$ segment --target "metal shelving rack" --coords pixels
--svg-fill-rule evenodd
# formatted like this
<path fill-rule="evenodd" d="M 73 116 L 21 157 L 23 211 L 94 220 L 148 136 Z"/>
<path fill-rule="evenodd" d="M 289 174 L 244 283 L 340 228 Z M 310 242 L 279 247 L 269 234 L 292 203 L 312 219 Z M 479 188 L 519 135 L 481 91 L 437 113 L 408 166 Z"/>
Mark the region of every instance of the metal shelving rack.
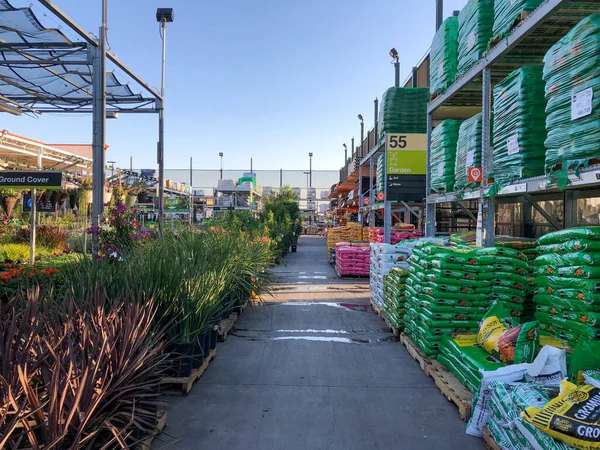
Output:
<path fill-rule="evenodd" d="M 507 38 L 502 39 L 444 93 L 431 101 L 428 107 L 427 177 L 426 182 L 427 189 L 425 230 L 428 237 L 435 234 L 436 204 L 472 199 L 479 201 L 480 215 L 478 222 L 478 243 L 484 246 L 494 246 L 496 203 L 522 200 L 538 211 L 555 228 L 574 226 L 577 198 L 596 196 L 598 192 L 594 188 L 600 188 L 600 166 L 588 167 L 577 176 L 574 172 L 569 176 L 571 183 L 563 192 L 546 176 L 521 180 L 502 189 L 496 197 L 488 197 L 486 181 L 493 172 L 493 150 L 490 143 L 491 127 L 492 86 L 523 65 L 541 64 L 547 51 L 582 19 L 600 10 L 600 0 L 546 0 L 516 27 Z M 483 182 L 480 189 L 461 195 L 454 193 L 443 195 L 431 195 L 430 172 L 431 168 L 430 159 L 431 134 L 434 123 L 447 119 L 464 119 L 482 111 L 482 164 Z M 562 225 L 538 204 L 539 200 L 556 199 L 558 194 L 563 199 L 564 211 Z"/>

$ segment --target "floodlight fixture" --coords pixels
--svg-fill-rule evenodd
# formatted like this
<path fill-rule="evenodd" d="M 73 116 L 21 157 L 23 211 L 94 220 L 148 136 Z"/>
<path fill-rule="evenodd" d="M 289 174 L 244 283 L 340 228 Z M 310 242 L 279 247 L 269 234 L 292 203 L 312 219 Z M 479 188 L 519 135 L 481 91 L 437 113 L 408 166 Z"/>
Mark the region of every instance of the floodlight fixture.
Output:
<path fill-rule="evenodd" d="M 173 8 L 158 8 L 156 14 L 157 22 L 162 23 L 160 22 L 165 22 L 170 23 L 174 21 L 174 12 Z"/>
<path fill-rule="evenodd" d="M 358 118 L 361 122 L 362 124 L 364 121 L 363 116 L 360 114 L 358 114 L 357 118 L 358 116 Z"/>
<path fill-rule="evenodd" d="M 392 48 L 389 53 L 389 54 L 394 60 L 398 60 L 399 59 L 399 55 L 396 49 L 394 48 Z"/>
<path fill-rule="evenodd" d="M 347 150 L 347 146 L 344 142 L 343 146 L 345 150 Z"/>

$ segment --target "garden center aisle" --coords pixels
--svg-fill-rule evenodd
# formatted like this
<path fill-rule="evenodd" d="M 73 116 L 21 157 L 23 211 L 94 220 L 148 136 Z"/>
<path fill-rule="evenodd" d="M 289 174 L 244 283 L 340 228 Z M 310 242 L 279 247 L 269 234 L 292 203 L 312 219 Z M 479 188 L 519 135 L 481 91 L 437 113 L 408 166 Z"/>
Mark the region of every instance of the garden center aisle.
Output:
<path fill-rule="evenodd" d="M 264 306 L 247 309 L 237 322 L 235 331 L 218 348 L 217 357 L 186 398 L 168 398 L 168 427 L 152 447 L 163 449 L 257 450 L 384 449 L 482 449 L 481 440 L 467 436 L 455 406 L 446 400 L 401 344 L 393 342 L 382 321 L 369 307 L 369 284 L 365 279 L 339 280 L 326 261 L 325 239 L 321 237 L 301 237 L 297 253 L 288 254 L 285 264 L 274 269 L 281 278 L 274 297 L 267 299 Z"/>

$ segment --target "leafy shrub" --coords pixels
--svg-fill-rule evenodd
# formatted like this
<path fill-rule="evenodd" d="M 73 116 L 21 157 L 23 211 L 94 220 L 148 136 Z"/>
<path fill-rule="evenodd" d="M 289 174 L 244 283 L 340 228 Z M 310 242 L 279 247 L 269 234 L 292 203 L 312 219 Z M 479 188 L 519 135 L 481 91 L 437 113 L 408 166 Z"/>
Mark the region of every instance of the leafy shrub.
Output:
<path fill-rule="evenodd" d="M 25 262 L 29 260 L 30 252 L 29 244 L 23 243 L 11 243 L 9 244 L 0 244 L 0 262 L 3 262 L 7 260 L 18 262 Z M 36 257 L 41 258 L 48 257 L 56 253 L 52 250 L 40 245 L 36 246 Z"/>
<path fill-rule="evenodd" d="M 42 225 L 36 228 L 36 243 L 60 253 L 64 252 L 67 247 L 67 233 L 56 226 L 46 225 Z M 30 242 L 31 236 L 31 229 L 19 229 L 16 234 L 15 239 L 16 242 Z"/>

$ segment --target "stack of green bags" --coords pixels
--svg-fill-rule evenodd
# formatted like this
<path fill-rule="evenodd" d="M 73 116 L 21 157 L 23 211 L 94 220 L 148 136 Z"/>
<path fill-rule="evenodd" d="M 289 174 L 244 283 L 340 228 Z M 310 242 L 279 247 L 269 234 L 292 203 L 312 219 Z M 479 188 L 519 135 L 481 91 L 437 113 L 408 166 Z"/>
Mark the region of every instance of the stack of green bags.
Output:
<path fill-rule="evenodd" d="M 444 93 L 452 83 L 456 80 L 458 49 L 458 17 L 452 16 L 444 21 L 436 33 L 431 46 L 430 55 L 431 59 L 430 68 L 430 91 L 431 95 Z"/>
<path fill-rule="evenodd" d="M 515 23 L 518 22 L 523 11 L 530 12 L 536 9 L 545 0 L 494 0 L 494 13 L 493 36 L 501 38 L 507 36 L 511 31 Z"/>
<path fill-rule="evenodd" d="M 470 183 L 468 180 L 468 173 L 467 171 L 469 167 L 476 167 L 481 168 L 482 164 L 481 156 L 482 148 L 482 116 L 481 113 L 465 121 L 460 125 L 457 144 L 455 168 L 455 183 L 454 190 L 460 192 L 466 190 L 480 187 L 480 183 Z"/>
<path fill-rule="evenodd" d="M 429 99 L 429 88 L 407 88 L 391 87 L 383 94 L 380 106 L 378 129 L 379 135 L 379 142 L 383 142 L 385 134 L 394 133 L 421 134 L 427 132 L 427 106 Z"/>
<path fill-rule="evenodd" d="M 543 77 L 546 83 L 547 113 L 546 127 L 548 132 L 546 143 L 546 171 L 550 173 L 557 171 L 559 185 L 562 189 L 568 184 L 567 172 L 569 168 L 576 169 L 589 164 L 591 159 L 598 158 L 600 137 L 600 13 L 596 13 L 583 20 L 546 53 Z M 558 164 L 563 167 L 558 171 Z"/>
<path fill-rule="evenodd" d="M 581 227 L 567 229 L 544 235 L 538 240 L 540 255 L 535 261 L 536 266 L 535 291 L 534 301 L 538 307 L 534 317 L 539 322 L 541 331 L 563 341 L 569 347 L 574 348 L 581 339 L 600 339 L 600 227 Z"/>
<path fill-rule="evenodd" d="M 459 127 L 462 121 L 456 120 L 445 120 L 433 129 L 431 136 L 430 154 L 431 168 L 431 190 L 440 193 L 452 192 L 454 188 L 456 156 Z"/>
<path fill-rule="evenodd" d="M 469 0 L 458 16 L 458 60 L 457 75 L 461 76 L 472 66 L 479 61 L 483 54 L 487 51 L 489 42 L 492 37 L 492 28 L 494 20 L 494 0 Z"/>
<path fill-rule="evenodd" d="M 388 274 L 384 275 L 384 302 L 383 313 L 394 327 L 400 330 L 404 328 L 404 317 L 406 309 L 406 280 L 408 277 L 408 271 L 400 268 L 393 268 Z"/>
<path fill-rule="evenodd" d="M 385 190 L 386 165 L 385 160 L 385 154 L 378 156 L 376 164 L 377 175 L 376 176 L 376 188 L 377 192 L 384 192 Z"/>
<path fill-rule="evenodd" d="M 544 143 L 547 137 L 544 89 L 541 66 L 525 66 L 513 72 L 506 78 L 494 87 L 494 179 L 499 188 L 515 181 L 544 174 L 545 152 Z"/>

